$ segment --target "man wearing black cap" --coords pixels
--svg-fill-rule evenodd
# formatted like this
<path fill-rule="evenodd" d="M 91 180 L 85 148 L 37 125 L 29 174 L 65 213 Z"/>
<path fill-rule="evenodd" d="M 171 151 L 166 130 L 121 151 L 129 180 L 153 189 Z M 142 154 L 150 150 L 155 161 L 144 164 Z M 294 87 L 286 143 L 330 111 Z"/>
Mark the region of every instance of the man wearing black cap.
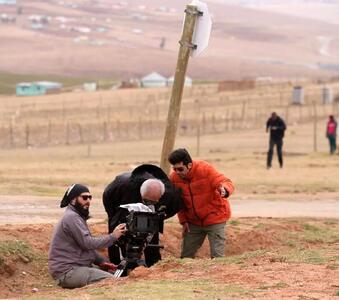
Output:
<path fill-rule="evenodd" d="M 74 288 L 81 287 L 106 278 L 113 278 L 113 274 L 109 273 L 115 271 L 116 266 L 106 261 L 95 249 L 110 247 L 126 232 L 125 224 L 120 224 L 115 228 L 111 234 L 97 237 L 93 237 L 90 232 L 87 223 L 89 216 L 89 209 L 92 196 L 86 186 L 79 184 L 73 184 L 67 190 L 60 204 L 60 207 L 67 207 L 62 218 L 56 226 L 53 235 L 48 258 L 49 271 L 52 277 L 56 280 L 57 284 L 64 288 Z M 93 267 L 96 264 L 99 268 Z"/>

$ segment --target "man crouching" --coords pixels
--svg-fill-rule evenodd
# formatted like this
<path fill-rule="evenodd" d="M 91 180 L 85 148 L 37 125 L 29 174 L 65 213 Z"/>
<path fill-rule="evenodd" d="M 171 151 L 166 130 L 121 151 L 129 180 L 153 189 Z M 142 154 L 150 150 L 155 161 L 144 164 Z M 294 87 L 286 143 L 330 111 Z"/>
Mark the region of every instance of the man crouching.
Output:
<path fill-rule="evenodd" d="M 77 288 L 108 278 L 114 278 L 113 273 L 117 267 L 113 264 L 108 262 L 95 250 L 112 246 L 126 231 L 126 224 L 119 224 L 111 234 L 95 237 L 91 236 L 87 223 L 89 216 L 89 209 L 92 197 L 87 187 L 80 184 L 74 184 L 68 188 L 60 204 L 60 208 L 67 207 L 63 216 L 59 222 L 55 227 L 49 251 L 48 261 L 49 271 L 51 275 L 56 281 L 58 285 L 64 288 Z"/>

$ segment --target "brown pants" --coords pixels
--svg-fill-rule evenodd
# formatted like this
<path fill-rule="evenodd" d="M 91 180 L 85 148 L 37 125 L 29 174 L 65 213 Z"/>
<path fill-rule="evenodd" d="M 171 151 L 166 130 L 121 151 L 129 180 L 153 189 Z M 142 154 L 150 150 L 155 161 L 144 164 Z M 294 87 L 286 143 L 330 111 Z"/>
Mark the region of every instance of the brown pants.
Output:
<path fill-rule="evenodd" d="M 220 257 L 224 257 L 225 245 L 225 239 L 226 241 L 225 232 L 225 228 L 226 222 L 207 226 L 204 227 L 192 224 L 189 224 L 189 232 L 186 233 L 183 238 L 182 245 L 181 258 L 194 258 L 197 251 L 202 245 L 207 234 L 209 242 L 211 258 Z"/>

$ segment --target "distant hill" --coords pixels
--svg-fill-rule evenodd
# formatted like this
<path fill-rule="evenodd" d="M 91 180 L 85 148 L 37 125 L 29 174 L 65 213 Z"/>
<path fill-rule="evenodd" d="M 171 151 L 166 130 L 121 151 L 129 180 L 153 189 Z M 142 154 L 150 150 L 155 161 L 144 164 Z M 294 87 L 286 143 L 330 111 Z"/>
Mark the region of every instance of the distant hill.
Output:
<path fill-rule="evenodd" d="M 92 77 L 96 76 L 121 78 L 140 77 L 155 70 L 165 76 L 172 76 L 175 70 L 185 6 L 181 0 L 110 1 L 85 1 L 75 0 L 71 2 L 54 0 L 42 1 L 27 0 L 15 5 L 0 5 L 0 71 L 21 74 L 52 74 L 65 76 Z M 239 78 L 261 76 L 284 77 L 315 77 L 332 76 L 338 74 L 336 65 L 339 60 L 339 25 L 324 21 L 274 12 L 273 8 L 262 6 L 258 9 L 253 7 L 230 5 L 208 1 L 210 11 L 213 16 L 213 27 L 209 47 L 200 57 L 190 60 L 188 74 L 195 79 Z M 6 21 L 5 16 L 16 17 L 14 22 Z"/>

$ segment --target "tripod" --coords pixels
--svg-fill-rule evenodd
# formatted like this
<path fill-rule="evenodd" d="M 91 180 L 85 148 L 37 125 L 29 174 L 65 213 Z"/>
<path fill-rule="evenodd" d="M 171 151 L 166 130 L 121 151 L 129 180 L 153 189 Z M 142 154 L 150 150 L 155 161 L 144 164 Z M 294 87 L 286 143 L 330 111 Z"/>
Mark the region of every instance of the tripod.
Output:
<path fill-rule="evenodd" d="M 143 240 L 143 245 L 139 244 L 139 245 L 134 243 L 134 245 L 127 243 L 126 257 L 122 259 L 117 268 L 114 274 L 114 277 L 117 278 L 121 277 L 124 272 L 125 271 L 126 271 L 126 275 L 130 275 L 128 274 L 134 269 L 139 266 L 142 266 L 147 267 L 145 260 L 141 259 L 142 254 L 144 249 L 147 247 L 154 247 L 163 249 L 164 247 L 165 246 L 150 244 L 146 245 L 147 242 Z"/>

